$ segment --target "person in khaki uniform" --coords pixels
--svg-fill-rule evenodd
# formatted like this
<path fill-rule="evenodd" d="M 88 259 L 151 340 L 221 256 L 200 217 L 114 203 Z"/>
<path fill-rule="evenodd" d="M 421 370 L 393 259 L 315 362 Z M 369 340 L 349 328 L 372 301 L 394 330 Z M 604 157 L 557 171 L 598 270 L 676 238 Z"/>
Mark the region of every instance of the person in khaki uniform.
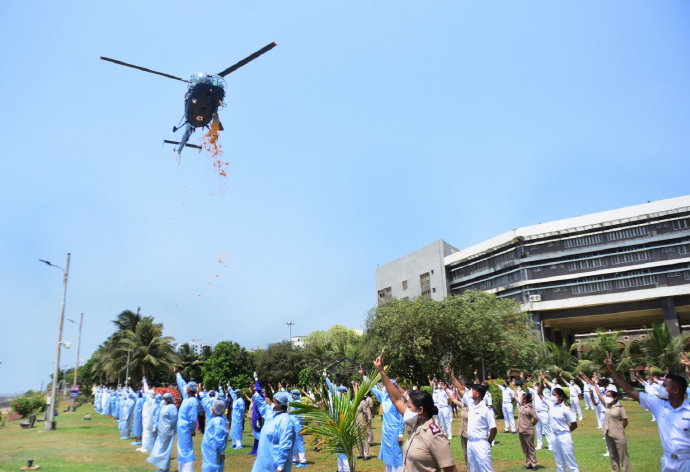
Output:
<path fill-rule="evenodd" d="M 365 398 L 368 410 L 368 414 L 369 420 L 367 426 L 367 440 L 370 446 L 374 441 L 372 422 L 373 417 L 374 403 L 372 398 L 369 393 Z"/>
<path fill-rule="evenodd" d="M 627 427 L 628 421 L 626 412 L 624 408 L 618 401 L 618 391 L 606 390 L 605 397 L 597 387 L 590 390 L 591 399 L 594 405 L 600 403 L 605 406 L 605 414 L 603 428 L 604 435 L 608 451 L 612 472 L 631 472 L 631 466 L 627 450 L 627 441 L 624 430 Z M 582 373 L 585 380 L 592 384 L 594 383 Z M 593 397 L 596 391 L 598 398 Z"/>
<path fill-rule="evenodd" d="M 406 404 L 401 395 L 384 370 L 383 356 L 384 350 L 374 362 L 374 366 L 381 375 L 382 380 L 391 401 L 399 413 L 403 415 L 405 423 L 413 429 L 403 448 L 403 472 L 457 472 L 449 441 L 442 431 L 440 427 L 433 422 L 432 417 L 439 412 L 430 394 L 423 391 L 412 391 Z"/>
<path fill-rule="evenodd" d="M 535 426 L 539 420 L 538 416 L 532 405 L 532 395 L 528 392 L 523 392 L 520 398 L 520 404 L 517 423 L 517 430 L 521 445 L 526 461 L 525 469 L 533 470 L 537 470 L 537 458 L 534 444 Z"/>
<path fill-rule="evenodd" d="M 372 429 L 372 412 L 373 402 L 369 396 L 367 395 L 360 403 L 357 409 L 357 418 L 356 420 L 358 424 L 362 424 L 365 428 L 367 432 L 367 436 L 360 439 L 359 446 L 359 454 L 358 459 L 370 460 L 369 448 L 370 444 L 369 435 Z"/>

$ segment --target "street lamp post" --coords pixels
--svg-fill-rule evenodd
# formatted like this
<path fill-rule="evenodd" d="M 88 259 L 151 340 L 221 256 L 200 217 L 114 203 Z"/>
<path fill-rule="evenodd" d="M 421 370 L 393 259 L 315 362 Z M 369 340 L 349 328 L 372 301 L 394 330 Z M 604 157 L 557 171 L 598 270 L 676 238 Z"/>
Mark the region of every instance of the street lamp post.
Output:
<path fill-rule="evenodd" d="M 292 342 L 292 338 L 291 331 L 293 325 L 294 327 L 295 323 L 296 322 L 290 321 L 286 323 L 287 327 L 288 325 L 289 327 L 290 336 L 289 341 Z"/>
<path fill-rule="evenodd" d="M 53 380 L 51 384 L 51 403 L 48 409 L 44 428 L 46 432 L 55 429 L 55 406 L 57 402 L 57 384 L 59 364 L 62 332 L 63 328 L 66 293 L 70 260 L 71 254 L 67 253 L 65 268 L 57 266 L 46 260 L 39 260 L 42 262 L 50 266 L 60 268 L 63 272 L 63 290 L 61 302 L 59 328 L 57 342 L 54 368 L 53 375 Z"/>

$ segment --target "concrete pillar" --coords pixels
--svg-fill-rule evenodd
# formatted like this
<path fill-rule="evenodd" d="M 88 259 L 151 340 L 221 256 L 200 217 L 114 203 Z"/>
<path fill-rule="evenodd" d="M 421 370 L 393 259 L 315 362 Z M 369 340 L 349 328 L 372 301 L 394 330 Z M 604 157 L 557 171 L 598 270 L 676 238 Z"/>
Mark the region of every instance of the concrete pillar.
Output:
<path fill-rule="evenodd" d="M 664 320 L 668 326 L 670 332 L 673 337 L 680 335 L 680 326 L 677 314 L 673 297 L 665 297 L 660 299 L 661 305 L 663 312 Z"/>

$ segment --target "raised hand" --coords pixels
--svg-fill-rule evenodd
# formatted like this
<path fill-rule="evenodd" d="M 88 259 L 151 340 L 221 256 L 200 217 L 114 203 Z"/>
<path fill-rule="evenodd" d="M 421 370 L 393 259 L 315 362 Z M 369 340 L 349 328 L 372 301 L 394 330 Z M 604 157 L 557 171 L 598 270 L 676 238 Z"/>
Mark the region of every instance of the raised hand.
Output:
<path fill-rule="evenodd" d="M 358 373 L 363 376 L 365 375 L 365 373 L 361 364 L 359 367 Z"/>
<path fill-rule="evenodd" d="M 451 375 L 451 376 L 453 375 L 451 369 L 450 370 L 450 365 L 446 365 L 444 370 L 447 375 Z"/>
<path fill-rule="evenodd" d="M 382 371 L 384 366 L 383 357 L 385 349 L 382 349 L 380 356 L 375 359 L 374 362 L 374 367 L 380 372 Z"/>
<path fill-rule="evenodd" d="M 684 352 L 682 352 L 680 353 L 681 359 L 681 364 L 685 366 L 686 367 L 690 367 L 690 361 L 687 356 L 688 355 Z"/>
<path fill-rule="evenodd" d="M 609 369 L 613 369 L 613 362 L 612 355 L 610 352 L 606 352 L 606 358 L 604 359 L 604 363 Z"/>

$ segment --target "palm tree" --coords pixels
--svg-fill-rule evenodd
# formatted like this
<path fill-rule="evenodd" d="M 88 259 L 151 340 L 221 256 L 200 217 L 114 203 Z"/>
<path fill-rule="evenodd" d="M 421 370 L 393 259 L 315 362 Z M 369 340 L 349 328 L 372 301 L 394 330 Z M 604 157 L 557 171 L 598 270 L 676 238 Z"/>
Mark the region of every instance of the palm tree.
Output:
<path fill-rule="evenodd" d="M 120 343 L 121 348 L 131 351 L 129 366 L 131 374 L 139 381 L 144 376 L 153 380 L 155 373 L 171 372 L 173 367 L 180 359 L 174 351 L 172 343 L 173 338 L 162 335 L 163 327 L 162 323 L 154 323 L 152 316 L 146 316 L 139 321 L 135 331 L 126 330 Z"/>
<path fill-rule="evenodd" d="M 320 399 L 313 405 L 300 402 L 292 402 L 291 406 L 295 408 L 290 413 L 298 415 L 304 420 L 305 425 L 303 430 L 304 434 L 311 434 L 320 439 L 320 444 L 327 450 L 333 453 L 341 453 L 346 455 L 351 471 L 355 472 L 354 450 L 366 434 L 365 426 L 357 421 L 357 408 L 364 397 L 381 378 L 380 374 L 376 373 L 374 377 L 363 381 L 353 398 L 349 390 L 346 394 L 340 394 L 324 391 L 320 392 Z"/>
<path fill-rule="evenodd" d="M 596 337 L 585 342 L 584 345 L 584 357 L 598 367 L 604 365 L 604 360 L 607 352 L 611 353 L 615 361 L 620 361 L 622 349 L 620 339 L 620 331 L 605 331 L 601 329 L 596 331 Z M 619 364 L 615 369 L 621 370 L 622 366 Z"/>
<path fill-rule="evenodd" d="M 653 323 L 651 328 L 645 337 L 634 340 L 627 345 L 622 354 L 623 359 L 621 363 L 625 368 L 629 369 L 641 365 L 649 365 L 652 370 L 659 371 L 663 371 L 668 368 L 671 371 L 682 371 L 679 354 L 685 348 L 690 336 L 685 334 L 674 337 L 671 334 L 667 324 L 664 321 L 659 323 Z"/>
<path fill-rule="evenodd" d="M 179 370 L 182 376 L 186 379 L 202 379 L 202 369 L 204 362 L 201 357 L 192 349 L 188 343 L 184 343 L 180 347 L 177 353 L 179 360 Z"/>

